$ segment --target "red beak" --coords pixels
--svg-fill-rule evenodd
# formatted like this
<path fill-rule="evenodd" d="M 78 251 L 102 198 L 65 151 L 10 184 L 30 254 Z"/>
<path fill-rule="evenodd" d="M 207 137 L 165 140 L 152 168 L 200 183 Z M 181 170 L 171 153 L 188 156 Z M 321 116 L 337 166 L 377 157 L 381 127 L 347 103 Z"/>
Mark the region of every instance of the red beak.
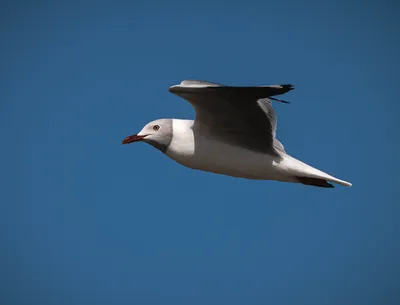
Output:
<path fill-rule="evenodd" d="M 122 144 L 127 144 L 143 140 L 146 137 L 144 136 L 136 135 L 132 135 L 127 137 L 122 141 Z"/>

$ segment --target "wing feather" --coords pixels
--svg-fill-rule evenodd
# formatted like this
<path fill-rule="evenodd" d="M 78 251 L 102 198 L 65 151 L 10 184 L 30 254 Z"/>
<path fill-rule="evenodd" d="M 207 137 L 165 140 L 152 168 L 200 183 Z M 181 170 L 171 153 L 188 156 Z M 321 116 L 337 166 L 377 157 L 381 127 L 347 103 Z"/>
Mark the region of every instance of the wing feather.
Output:
<path fill-rule="evenodd" d="M 169 91 L 187 100 L 194 108 L 196 112 L 196 117 L 194 127 L 196 129 L 207 129 L 211 136 L 216 137 L 220 140 L 255 151 L 277 155 L 284 150 L 283 146 L 276 138 L 276 132 L 277 120 L 276 115 L 269 97 L 277 95 L 283 94 L 293 89 L 293 86 L 289 84 L 283 85 L 261 86 L 227 86 L 220 84 L 205 81 L 187 80 L 178 85 L 170 87 Z"/>

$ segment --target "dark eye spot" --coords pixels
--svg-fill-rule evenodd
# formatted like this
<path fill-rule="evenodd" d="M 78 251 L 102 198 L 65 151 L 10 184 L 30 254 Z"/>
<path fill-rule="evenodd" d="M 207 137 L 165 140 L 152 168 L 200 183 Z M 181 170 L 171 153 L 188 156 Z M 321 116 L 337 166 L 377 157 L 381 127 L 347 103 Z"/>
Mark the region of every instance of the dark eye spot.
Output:
<path fill-rule="evenodd" d="M 158 131 L 160 128 L 160 126 L 158 125 L 154 125 L 153 128 L 153 130 Z"/>

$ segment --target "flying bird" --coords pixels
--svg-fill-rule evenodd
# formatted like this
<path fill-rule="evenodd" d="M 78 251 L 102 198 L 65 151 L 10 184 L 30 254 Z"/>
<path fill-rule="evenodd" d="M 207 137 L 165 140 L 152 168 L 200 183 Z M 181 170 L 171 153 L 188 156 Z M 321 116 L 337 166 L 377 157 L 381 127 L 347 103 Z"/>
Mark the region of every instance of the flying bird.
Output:
<path fill-rule="evenodd" d="M 274 180 L 327 188 L 335 187 L 329 182 L 351 187 L 351 183 L 341 180 L 302 162 L 287 154 L 283 145 L 276 137 L 277 118 L 271 101 L 286 102 L 274 97 L 285 93 L 295 88 L 291 84 L 262 86 L 228 86 L 211 82 L 195 80 L 186 80 L 169 88 L 170 92 L 184 99 L 195 108 L 195 120 L 171 119 L 159 119 L 146 124 L 139 133 L 127 137 L 121 142 L 125 144 L 141 141 L 151 145 L 182 165 L 194 169 L 241 178 L 260 180 Z"/>

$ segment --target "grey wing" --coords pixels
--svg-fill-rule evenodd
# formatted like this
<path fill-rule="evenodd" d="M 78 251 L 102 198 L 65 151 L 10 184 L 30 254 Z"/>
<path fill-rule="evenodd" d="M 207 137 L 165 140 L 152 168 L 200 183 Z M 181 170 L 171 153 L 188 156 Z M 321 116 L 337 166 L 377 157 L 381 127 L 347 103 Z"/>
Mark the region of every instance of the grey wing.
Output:
<path fill-rule="evenodd" d="M 198 129 L 202 129 L 206 128 L 211 136 L 215 137 L 222 141 L 251 150 L 270 154 L 277 155 L 284 150 L 280 142 L 275 139 L 276 133 L 276 115 L 271 103 L 269 97 L 285 93 L 293 89 L 293 85 L 283 85 L 248 87 L 237 87 L 229 86 L 203 81 L 184 81 L 179 85 L 170 87 L 169 91 L 185 99 L 195 108 L 196 114 L 195 124 L 194 128 Z"/>
<path fill-rule="evenodd" d="M 277 117 L 275 111 L 269 98 L 264 98 L 266 99 L 261 99 L 257 101 L 257 102 L 266 114 L 267 115 L 272 127 L 273 145 L 274 149 L 279 151 L 281 152 L 285 152 L 285 150 L 283 144 L 276 138 L 277 122 Z"/>

